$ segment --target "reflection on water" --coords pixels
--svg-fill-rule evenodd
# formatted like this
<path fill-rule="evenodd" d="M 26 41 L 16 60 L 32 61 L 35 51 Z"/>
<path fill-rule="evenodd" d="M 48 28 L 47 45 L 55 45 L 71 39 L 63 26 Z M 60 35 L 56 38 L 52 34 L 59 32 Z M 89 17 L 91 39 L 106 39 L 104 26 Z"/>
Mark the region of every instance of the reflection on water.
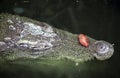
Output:
<path fill-rule="evenodd" d="M 0 77 L 5 78 L 9 78 L 7 77 L 11 78 L 15 77 L 20 78 L 28 77 L 33 78 L 40 78 L 38 77 L 45 78 L 51 78 L 49 77 L 56 78 L 80 78 L 78 77 L 83 78 L 94 78 L 92 77 L 98 78 L 103 77 L 104 77 L 105 74 L 108 74 L 103 72 L 107 70 L 107 65 L 110 63 L 106 61 L 102 62 L 97 62 L 99 61 L 89 62 L 91 61 L 83 63 L 82 63 L 76 66 L 75 62 L 70 61 L 66 60 L 57 61 L 53 60 L 55 61 L 41 60 L 42 61 L 32 60 L 31 61 L 23 60 L 21 61 L 17 60 L 17 64 L 14 62 L 8 63 L 7 61 L 7 63 L 3 65 L 1 63 L 1 67 L 2 67 L 0 71 L 1 75 Z M 102 75 L 99 77 L 98 76 L 100 74 Z"/>
<path fill-rule="evenodd" d="M 120 67 L 119 66 L 120 64 L 118 58 L 119 60 L 119 46 L 118 42 L 120 38 L 118 35 L 119 34 L 117 31 L 119 25 L 120 25 L 119 21 L 120 17 L 119 10 L 120 6 L 119 5 L 120 1 L 118 0 L 1 0 L 0 5 L 0 13 L 5 12 L 15 14 L 32 18 L 41 21 L 45 21 L 50 24 L 57 27 L 71 32 L 79 34 L 80 33 L 84 33 L 96 39 L 103 39 L 115 44 L 115 53 L 112 58 L 106 61 L 91 61 L 80 64 L 77 67 L 74 62 L 67 61 L 63 61 L 63 60 L 58 62 L 54 61 L 43 61 L 39 63 L 35 63 L 33 60 L 32 62 L 36 64 L 28 64 L 31 66 L 29 67 L 28 67 L 24 64 L 27 62 L 23 62 L 23 65 L 14 64 L 8 63 L 7 64 L 0 67 L 0 77 L 5 78 L 5 77 L 16 78 L 24 78 L 28 77 L 33 78 L 51 78 L 49 77 L 56 78 L 105 78 L 107 77 L 112 78 L 118 78 L 120 77 L 118 72 Z"/>

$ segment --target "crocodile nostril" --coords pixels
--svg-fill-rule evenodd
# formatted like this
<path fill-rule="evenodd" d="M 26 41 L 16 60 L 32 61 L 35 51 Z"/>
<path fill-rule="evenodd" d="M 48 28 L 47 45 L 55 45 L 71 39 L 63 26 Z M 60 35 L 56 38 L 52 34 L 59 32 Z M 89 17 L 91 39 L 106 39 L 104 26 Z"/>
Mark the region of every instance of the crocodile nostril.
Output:
<path fill-rule="evenodd" d="M 92 51 L 94 56 L 99 60 L 102 60 L 110 58 L 113 54 L 114 50 L 113 45 L 105 41 L 99 40 L 101 41 L 97 41 L 95 42 L 89 47 L 91 51 Z"/>
<path fill-rule="evenodd" d="M 96 42 L 96 52 L 101 53 L 99 54 L 103 54 L 107 52 L 108 52 L 108 51 L 110 47 L 106 44 L 102 42 L 98 42 L 97 44 Z"/>

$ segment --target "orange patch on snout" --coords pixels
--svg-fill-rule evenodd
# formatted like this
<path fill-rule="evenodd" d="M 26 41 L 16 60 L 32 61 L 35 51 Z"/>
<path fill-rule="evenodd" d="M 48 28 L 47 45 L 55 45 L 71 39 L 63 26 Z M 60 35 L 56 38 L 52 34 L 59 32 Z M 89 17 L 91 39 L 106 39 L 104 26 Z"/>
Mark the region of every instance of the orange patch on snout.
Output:
<path fill-rule="evenodd" d="M 80 44 L 86 47 L 90 46 L 89 45 L 89 40 L 87 36 L 83 34 L 80 34 L 79 36 L 79 40 Z"/>

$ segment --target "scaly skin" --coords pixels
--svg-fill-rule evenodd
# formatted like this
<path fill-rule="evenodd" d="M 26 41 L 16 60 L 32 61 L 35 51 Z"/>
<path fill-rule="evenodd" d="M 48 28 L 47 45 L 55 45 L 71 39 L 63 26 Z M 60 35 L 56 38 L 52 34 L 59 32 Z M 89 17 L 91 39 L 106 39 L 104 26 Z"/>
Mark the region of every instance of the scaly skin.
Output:
<path fill-rule="evenodd" d="M 100 44 L 101 46 L 96 47 L 98 41 L 89 37 L 88 36 L 90 43 L 89 47 L 85 47 L 80 45 L 78 40 L 78 36 L 77 34 L 73 34 L 69 32 L 58 29 L 51 26 L 45 23 L 36 21 L 25 17 L 21 17 L 16 15 L 6 14 L 1 14 L 0 17 L 0 41 L 3 42 L 5 42 L 5 45 L 3 45 L 3 43 L 0 44 L 0 60 L 9 60 L 13 61 L 19 59 L 19 60 L 28 59 L 28 60 L 33 59 L 44 59 L 53 60 L 68 59 L 77 62 L 82 62 L 93 59 L 94 57 L 98 59 L 99 60 L 104 60 L 110 58 L 113 54 L 114 50 L 112 45 L 110 43 L 103 41 L 99 41 L 99 42 L 104 44 Z M 44 28 L 48 25 L 49 28 L 49 26 L 53 29 L 53 33 L 52 30 L 49 30 L 45 31 L 44 33 L 48 32 L 47 35 L 48 34 L 52 33 L 56 35 L 57 36 L 51 37 L 45 37 L 46 39 L 46 41 L 50 42 L 50 44 L 44 42 L 42 43 L 46 45 L 49 47 L 47 48 L 41 44 L 42 42 L 39 42 L 39 39 L 44 38 L 43 36 L 35 37 L 39 35 L 31 35 L 32 33 L 32 29 L 31 31 L 30 29 L 24 30 L 24 28 L 25 24 L 27 26 L 25 27 L 33 25 L 33 27 L 36 26 L 40 26 Z M 11 46 L 6 42 L 5 41 L 10 41 L 11 39 L 14 40 Z M 22 47 L 22 49 L 20 45 L 22 41 L 22 43 L 23 44 L 27 42 L 31 45 L 30 46 L 29 48 L 27 43 L 27 45 L 22 45 Z M 99 47 L 101 49 L 103 48 L 105 53 L 99 52 Z M 53 39 L 53 43 L 50 41 L 48 40 L 50 39 L 48 38 Z M 40 45 L 36 44 L 36 43 L 37 39 Z M 37 51 L 35 47 L 31 47 L 31 46 L 35 46 L 37 45 Z M 37 33 L 37 34 L 41 34 L 43 32 L 40 31 L 41 33 Z M 26 36 L 26 33 L 31 33 L 31 34 L 27 34 Z M 12 28 L 14 27 L 19 27 L 17 28 Z M 30 30 L 29 31 L 29 32 L 26 31 Z M 104 51 L 102 50 L 100 50 L 100 51 Z M 34 42 L 29 42 L 32 41 Z M 107 52 L 106 50 L 107 47 Z M 101 53 L 103 54 L 98 54 Z M 23 29 L 24 31 L 23 33 Z M 7 44 L 7 48 L 6 46 Z M 105 46 L 106 44 L 107 46 Z M 104 45 L 105 47 L 103 47 Z M 16 38 L 17 37 L 19 38 Z M 26 41 L 27 40 L 29 41 Z"/>

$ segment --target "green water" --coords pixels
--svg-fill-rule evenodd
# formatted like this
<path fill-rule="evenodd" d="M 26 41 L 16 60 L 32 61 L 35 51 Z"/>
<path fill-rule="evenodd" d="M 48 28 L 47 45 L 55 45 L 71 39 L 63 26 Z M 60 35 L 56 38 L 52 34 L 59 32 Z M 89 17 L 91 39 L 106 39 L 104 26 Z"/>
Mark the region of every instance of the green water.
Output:
<path fill-rule="evenodd" d="M 100 62 L 96 61 L 92 62 L 88 61 L 90 62 L 79 63 L 77 66 L 76 63 L 68 60 L 58 60 L 60 61 L 52 60 L 53 61 L 49 60 L 43 60 L 39 61 L 36 59 L 37 60 L 30 59 L 32 60 L 27 61 L 29 60 L 17 60 L 16 59 L 17 63 L 15 61 L 9 62 L 8 61 L 4 62 L 0 65 L 0 73 L 1 73 L 0 77 L 3 78 L 27 78 L 25 77 L 34 78 L 52 78 L 50 77 L 55 78 L 77 78 L 81 77 L 84 78 L 88 78 L 97 77 L 97 75 L 95 74 L 99 73 L 101 74 L 101 78 L 104 71 L 105 71 L 107 66 L 108 62 Z"/>

